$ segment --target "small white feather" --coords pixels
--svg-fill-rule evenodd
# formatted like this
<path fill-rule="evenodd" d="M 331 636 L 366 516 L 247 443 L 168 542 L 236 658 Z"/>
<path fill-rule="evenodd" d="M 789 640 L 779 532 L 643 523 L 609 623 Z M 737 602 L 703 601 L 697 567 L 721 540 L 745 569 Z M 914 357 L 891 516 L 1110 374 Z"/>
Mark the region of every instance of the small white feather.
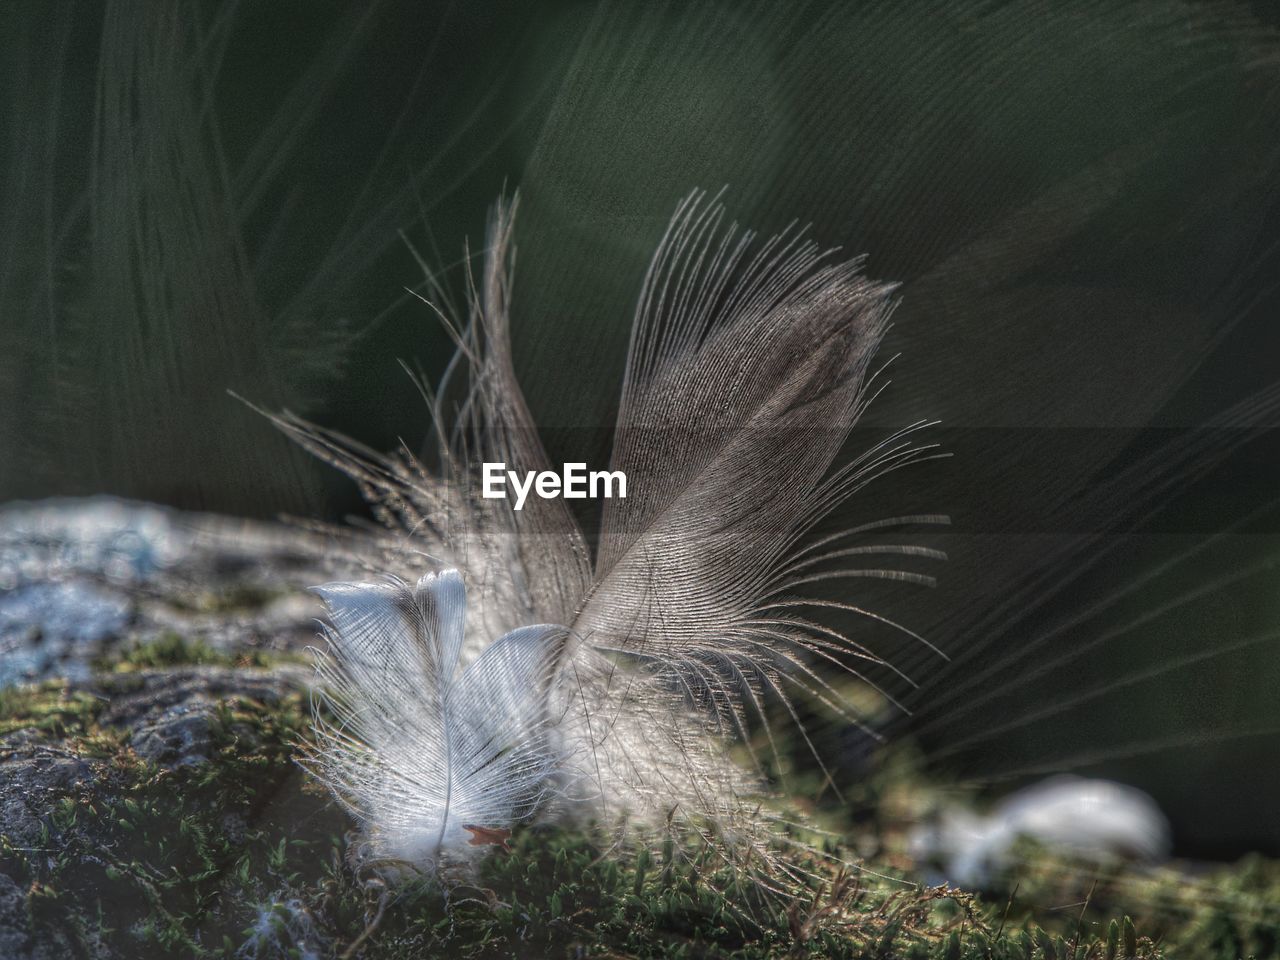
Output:
<path fill-rule="evenodd" d="M 424 575 L 415 587 L 391 577 L 380 583 L 333 583 L 316 590 L 328 607 L 327 650 L 315 652 L 321 683 L 314 710 L 318 742 L 307 763 L 365 825 L 365 860 L 408 863 L 430 871 L 489 831 L 503 831 L 535 814 L 554 794 L 563 756 L 547 706 L 551 675 L 566 635 L 563 628 L 543 624 L 516 629 L 490 644 L 469 664 L 462 665 L 467 593 L 457 570 Z"/>

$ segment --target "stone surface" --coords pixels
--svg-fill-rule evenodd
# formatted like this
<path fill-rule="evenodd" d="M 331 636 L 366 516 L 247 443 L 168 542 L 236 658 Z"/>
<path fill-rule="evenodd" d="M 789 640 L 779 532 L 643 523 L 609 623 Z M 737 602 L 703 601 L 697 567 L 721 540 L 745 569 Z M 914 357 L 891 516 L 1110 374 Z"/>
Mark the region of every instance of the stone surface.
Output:
<path fill-rule="evenodd" d="M 127 731 L 129 744 L 138 757 L 163 767 L 170 768 L 204 762 L 215 739 L 215 728 L 222 722 L 219 716 L 222 705 L 241 697 L 271 705 L 289 693 L 305 687 L 312 673 L 307 667 L 281 665 L 267 672 L 224 667 L 187 667 L 139 672 L 100 679 L 86 686 L 109 699 L 109 705 L 98 718 L 103 725 Z M 253 737 L 250 729 L 230 731 L 245 739 Z M 251 741 L 244 745 L 251 750 Z"/>
<path fill-rule="evenodd" d="M 107 644 L 123 638 L 134 616 L 136 605 L 124 594 L 89 583 L 73 580 L 64 582 L 42 581 L 23 584 L 0 596 L 0 687 L 57 675 L 81 679 L 88 675 L 90 659 L 101 654 Z"/>
<path fill-rule="evenodd" d="M 118 901 L 103 908 L 113 922 L 129 916 L 146 917 L 149 885 L 160 891 L 172 876 L 151 863 L 159 840 L 183 850 L 193 842 L 185 822 L 243 850 L 255 845 L 246 808 L 221 811 L 193 788 L 219 749 L 231 745 L 236 756 L 250 758 L 260 753 L 262 729 L 241 718 L 275 710 L 284 698 L 304 690 L 313 673 L 308 666 L 285 663 L 263 669 L 200 665 L 98 673 L 64 687 L 46 686 L 42 695 L 56 702 L 101 704 L 92 714 L 91 730 L 113 737 L 105 748 L 83 739 L 80 731 L 63 734 L 37 725 L 14 727 L 0 738 L 0 957 L 4 960 L 48 960 L 72 955 L 107 960 L 121 955 L 103 943 L 95 926 L 99 899 Z M 266 774 L 260 795 L 268 802 L 281 776 L 298 775 L 292 761 L 276 759 Z M 135 957 L 186 955 L 181 948 L 158 947 L 137 928 Z M 161 809 L 128 806 L 148 802 L 148 783 L 173 782 Z M 178 854 L 184 869 L 195 872 L 209 867 L 200 855 Z M 230 911 L 233 931 L 254 915 L 248 905 Z M 136 875 L 117 884 L 109 870 L 131 863 Z M 93 899 L 65 889 L 80 883 Z M 222 861 L 216 869 L 229 871 L 232 861 Z M 288 820 L 288 800 L 279 816 Z"/>
<path fill-rule="evenodd" d="M 321 606 L 304 588 L 336 577 L 321 541 L 287 526 L 178 513 L 157 507 L 98 498 L 9 505 L 0 511 L 0 960 L 46 960 L 70 956 L 107 960 L 122 955 L 105 945 L 93 905 L 71 890 L 124 899 L 105 909 L 116 928 L 107 938 L 132 944 L 128 956 L 182 956 L 188 948 L 147 934 L 146 924 L 165 923 L 165 913 L 152 910 L 150 888 L 185 912 L 190 906 L 157 864 L 166 849 L 187 850 L 195 841 L 191 825 L 235 846 L 253 849 L 261 815 L 290 818 L 270 805 L 283 777 L 301 779 L 294 763 L 280 756 L 278 731 L 273 755 L 237 809 L 220 810 L 203 801 L 189 809 L 131 811 L 127 804 L 194 791 L 218 751 L 230 746 L 236 757 L 256 758 L 263 731 L 244 718 L 261 717 L 309 684 L 313 672 L 300 652 L 315 639 Z M 233 937 L 256 917 L 249 907 L 227 911 L 226 923 Z M 131 834 L 125 821 L 136 821 L 146 836 Z M 196 871 L 200 858 L 190 851 L 185 856 Z"/>
<path fill-rule="evenodd" d="M 92 780 L 93 770 L 89 762 L 56 745 L 28 744 L 0 754 L 0 833 L 17 846 L 37 849 L 41 843 L 42 821 L 55 799 L 65 795 L 78 786 Z"/>
<path fill-rule="evenodd" d="M 27 894 L 14 880 L 0 872 L 0 957 L 17 958 L 30 956 L 34 945 L 28 924 Z"/>
<path fill-rule="evenodd" d="M 55 677 L 82 680 L 92 672 L 93 662 L 112 657 L 130 644 L 144 644 L 171 634 L 222 652 L 299 650 L 313 640 L 321 606 L 304 588 L 335 578 L 334 562 L 323 539 L 290 526 L 176 512 L 159 507 L 101 498 L 8 505 L 0 508 L 0 687 Z"/>

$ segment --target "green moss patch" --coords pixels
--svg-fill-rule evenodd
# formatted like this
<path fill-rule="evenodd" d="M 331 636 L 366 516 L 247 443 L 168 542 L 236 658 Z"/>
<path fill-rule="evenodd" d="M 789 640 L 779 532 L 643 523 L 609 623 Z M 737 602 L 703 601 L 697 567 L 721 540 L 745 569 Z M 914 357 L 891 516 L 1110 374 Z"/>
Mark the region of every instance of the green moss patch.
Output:
<path fill-rule="evenodd" d="M 73 691 L 60 681 L 51 681 L 42 684 L 20 687 L 0 688 L 0 736 L 27 729 L 39 732 L 53 738 L 81 738 L 93 731 L 95 719 L 104 707 L 104 700 L 83 691 Z"/>
<path fill-rule="evenodd" d="M 259 650 L 222 651 L 200 640 L 190 640 L 170 630 L 147 642 L 134 644 L 113 658 L 96 664 L 100 670 L 118 673 L 191 665 L 204 665 L 255 668 L 264 668 L 281 663 L 298 663 L 304 660 L 302 655 L 295 653 L 270 652 Z"/>
<path fill-rule="evenodd" d="M 696 840 L 656 842 L 624 856 L 593 831 L 531 828 L 516 831 L 509 851 L 495 848 L 469 882 L 446 890 L 424 877 L 391 888 L 372 877 L 358 877 L 345 863 L 351 819 L 296 766 L 297 751 L 309 735 L 309 707 L 301 690 L 269 703 L 231 693 L 217 700 L 212 745 L 201 761 L 167 769 L 141 759 L 129 746 L 128 731 L 106 725 L 103 695 L 47 684 L 0 693 L 0 732 L 31 731 L 37 742 L 89 761 L 94 775 L 49 800 L 41 815 L 37 841 L 0 838 L 0 870 L 25 892 L 30 936 L 71 957 L 363 957 L 370 960 L 431 957 L 574 957 L 901 958 L 907 960 L 1114 960 L 1125 957 L 1224 960 L 1275 955 L 1280 927 L 1280 866 L 1258 858 L 1193 879 L 1180 871 L 1085 871 L 1028 845 L 1009 878 L 1012 896 L 988 898 L 914 882 L 894 848 L 894 823 L 932 789 L 908 762 L 887 765 L 860 802 L 876 803 L 879 813 L 857 829 L 879 837 L 879 851 L 864 863 L 828 844 L 836 858 L 804 857 L 813 878 L 796 896 L 770 892 Z M 137 685 L 166 657 L 189 654 L 189 650 L 149 651 L 111 681 Z"/>

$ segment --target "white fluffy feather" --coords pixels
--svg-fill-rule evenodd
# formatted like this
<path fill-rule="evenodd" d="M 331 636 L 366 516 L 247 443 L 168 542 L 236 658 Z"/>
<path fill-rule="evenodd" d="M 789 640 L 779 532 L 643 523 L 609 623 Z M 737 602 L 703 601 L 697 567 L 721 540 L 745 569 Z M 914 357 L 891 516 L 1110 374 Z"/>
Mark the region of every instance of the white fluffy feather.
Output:
<path fill-rule="evenodd" d="M 423 576 L 415 588 L 393 578 L 380 583 L 335 583 L 317 589 L 329 611 L 328 650 L 317 655 L 322 691 L 314 713 L 318 743 L 308 763 L 348 803 L 365 827 L 372 857 L 432 868 L 447 854 L 462 852 L 479 831 L 501 831 L 533 816 L 546 804 L 563 763 L 553 720 L 547 709 L 552 672 L 566 635 L 562 628 L 543 625 L 521 627 L 492 642 L 470 664 L 461 664 L 466 608 L 465 586 L 456 570 Z"/>

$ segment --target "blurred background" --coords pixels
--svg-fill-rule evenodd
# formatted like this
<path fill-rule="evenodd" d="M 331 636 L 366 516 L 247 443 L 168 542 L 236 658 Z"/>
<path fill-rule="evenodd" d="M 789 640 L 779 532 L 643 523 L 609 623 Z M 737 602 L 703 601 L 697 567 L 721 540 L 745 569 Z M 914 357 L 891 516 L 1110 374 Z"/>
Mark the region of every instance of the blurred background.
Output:
<path fill-rule="evenodd" d="M 1113 778 L 1149 790 L 1172 820 L 1178 852 L 1203 858 L 1280 851 L 1280 323 L 1280 7 L 1241 0 L 1043 3 L 1020 0 L 822 3 L 426 2 L 15 2 L 0 16 L 0 85 L 6 101 L 0 150 L 0 502 L 98 493 L 244 517 L 346 517 L 364 512 L 353 483 L 300 451 L 234 395 L 268 410 L 290 409 L 378 449 L 427 439 L 426 407 L 397 360 L 438 377 L 452 344 L 419 294 L 454 312 L 465 309 L 468 255 L 482 249 L 486 211 L 500 193 L 520 190 L 513 324 L 518 371 L 553 458 L 604 464 L 634 302 L 649 258 L 678 200 L 693 188 L 722 188 L 731 217 L 767 233 L 800 220 L 819 242 L 868 256 L 868 273 L 903 284 L 888 345 L 892 377 L 852 447 L 924 417 L 941 421 L 928 437 L 954 455 L 887 478 L 846 506 L 840 524 L 911 514 L 949 514 L 951 528 L 912 536 L 950 553 L 935 586 L 841 584 L 824 595 L 883 611 L 946 651 L 949 661 L 871 621 L 857 635 L 912 676 L 885 732 L 917 744 L 935 774 L 999 791 L 1063 770 Z M 870 748 L 864 739 L 835 729 L 842 776 L 860 777 Z"/>

